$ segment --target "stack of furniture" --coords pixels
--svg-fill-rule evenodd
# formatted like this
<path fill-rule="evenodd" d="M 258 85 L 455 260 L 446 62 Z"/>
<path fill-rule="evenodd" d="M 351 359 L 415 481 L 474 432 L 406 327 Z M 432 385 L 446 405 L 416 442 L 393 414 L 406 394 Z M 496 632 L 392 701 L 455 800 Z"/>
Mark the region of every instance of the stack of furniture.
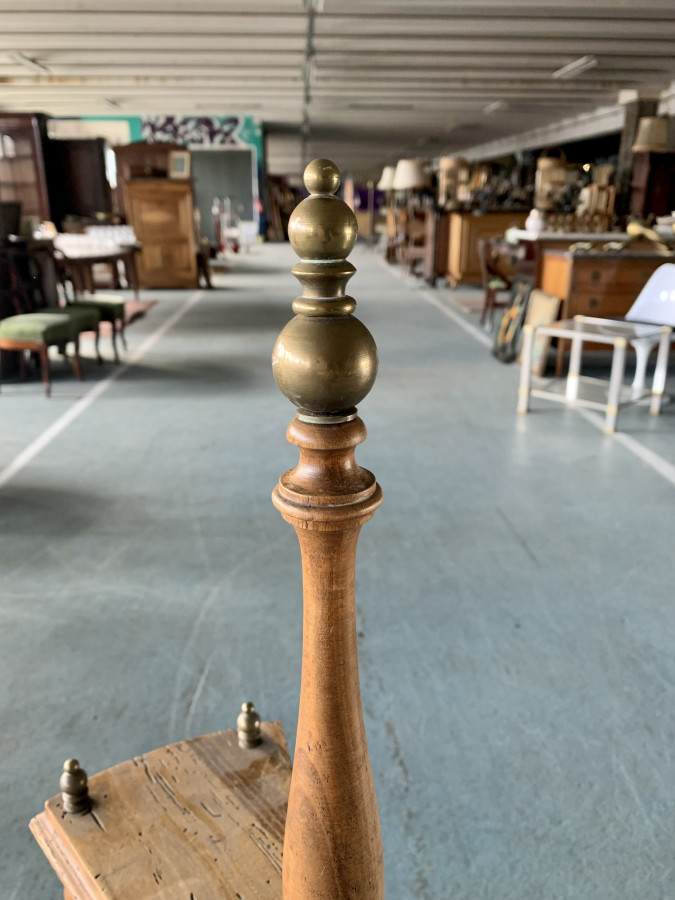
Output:
<path fill-rule="evenodd" d="M 359 683 L 355 613 L 355 554 L 360 529 L 381 503 L 382 493 L 373 475 L 356 464 L 353 451 L 367 436 L 355 407 L 371 389 L 377 369 L 377 349 L 369 332 L 352 314 L 356 304 L 344 291 L 355 269 L 345 258 L 357 240 L 354 212 L 333 196 L 340 182 L 336 165 L 322 158 L 308 165 L 304 180 L 310 195 L 290 216 L 290 241 L 301 259 L 292 270 L 304 289 L 292 304 L 297 315 L 283 328 L 273 352 L 274 373 L 280 388 L 298 409 L 286 435 L 300 449 L 299 465 L 282 475 L 273 495 L 273 503 L 298 534 L 303 559 L 304 619 L 302 682 L 295 758 L 292 771 L 280 723 L 261 723 L 252 704 L 244 704 L 235 731 L 226 731 L 174 744 L 102 772 L 88 780 L 76 759 L 66 760 L 58 794 L 31 823 L 31 829 L 64 885 L 66 900 L 145 900 L 230 898 L 272 900 L 384 899 L 384 883 L 381 836 L 365 733 Z"/>

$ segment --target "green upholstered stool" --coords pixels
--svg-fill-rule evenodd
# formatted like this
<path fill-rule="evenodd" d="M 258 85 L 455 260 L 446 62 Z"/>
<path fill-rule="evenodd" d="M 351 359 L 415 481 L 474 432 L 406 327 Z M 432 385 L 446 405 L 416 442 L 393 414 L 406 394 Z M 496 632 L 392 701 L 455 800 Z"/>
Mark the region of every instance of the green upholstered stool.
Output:
<path fill-rule="evenodd" d="M 119 363 L 119 358 L 117 346 L 117 335 L 120 335 L 125 351 L 127 347 L 125 333 L 125 300 L 116 295 L 104 294 L 83 294 L 70 303 L 68 309 L 79 307 L 92 308 L 98 311 L 100 315 L 100 321 L 110 323 L 112 327 L 112 339 L 115 361 Z"/>
<path fill-rule="evenodd" d="M 78 334 L 87 331 L 91 331 L 95 332 L 95 347 L 97 359 L 99 363 L 104 362 L 99 351 L 99 324 L 101 317 L 97 309 L 90 307 L 85 307 L 79 308 L 70 303 L 63 307 L 49 308 L 40 311 L 44 313 L 62 315 L 67 315 L 71 320 L 77 330 Z"/>
<path fill-rule="evenodd" d="M 72 317 L 54 310 L 50 312 L 27 313 L 6 318 L 0 321 L 0 349 L 20 352 L 22 375 L 24 371 L 23 350 L 30 350 L 38 353 L 40 357 L 42 379 L 45 386 L 46 395 L 50 397 L 51 387 L 48 359 L 48 346 L 53 345 L 65 346 L 69 342 L 74 342 L 73 368 L 77 377 L 81 380 L 82 374 L 79 353 L 79 328 Z"/>

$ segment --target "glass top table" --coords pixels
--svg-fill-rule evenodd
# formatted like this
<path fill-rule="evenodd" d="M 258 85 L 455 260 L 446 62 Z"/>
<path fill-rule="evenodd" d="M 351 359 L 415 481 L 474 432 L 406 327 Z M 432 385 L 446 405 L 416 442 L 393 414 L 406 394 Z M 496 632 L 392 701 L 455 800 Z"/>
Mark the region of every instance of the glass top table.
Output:
<path fill-rule="evenodd" d="M 659 324 L 634 322 L 590 317 L 580 315 L 570 319 L 558 321 L 549 325 L 536 326 L 536 330 L 538 334 L 574 340 L 581 335 L 583 339 L 599 343 L 614 344 L 617 338 L 622 338 L 629 342 L 638 338 L 653 337 L 660 337 L 663 326 Z"/>

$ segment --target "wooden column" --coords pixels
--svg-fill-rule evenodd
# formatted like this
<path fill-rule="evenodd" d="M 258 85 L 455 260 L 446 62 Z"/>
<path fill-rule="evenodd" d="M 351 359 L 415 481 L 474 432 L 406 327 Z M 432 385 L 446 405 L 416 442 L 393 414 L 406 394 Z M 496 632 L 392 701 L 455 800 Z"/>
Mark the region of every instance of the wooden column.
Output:
<path fill-rule="evenodd" d="M 274 348 L 273 367 L 279 387 L 299 409 L 286 435 L 301 450 L 298 466 L 283 475 L 273 494 L 273 503 L 298 534 L 303 562 L 304 600 L 303 666 L 298 729 L 284 844 L 282 895 L 285 900 L 335 900 L 357 896 L 362 900 L 383 900 L 384 886 L 381 836 L 361 704 L 356 639 L 354 580 L 356 546 L 361 525 L 370 519 L 383 498 L 373 474 L 357 465 L 354 456 L 355 447 L 366 439 L 366 431 L 354 408 L 373 386 L 377 367 L 377 350 L 368 329 L 352 316 L 356 303 L 344 290 L 355 268 L 345 259 L 357 239 L 354 212 L 333 195 L 339 184 L 339 172 L 330 160 L 315 160 L 306 168 L 305 183 L 311 195 L 295 209 L 288 227 L 292 246 L 303 259 L 292 270 L 303 286 L 303 295 L 292 304 L 297 316 L 283 329 Z"/>

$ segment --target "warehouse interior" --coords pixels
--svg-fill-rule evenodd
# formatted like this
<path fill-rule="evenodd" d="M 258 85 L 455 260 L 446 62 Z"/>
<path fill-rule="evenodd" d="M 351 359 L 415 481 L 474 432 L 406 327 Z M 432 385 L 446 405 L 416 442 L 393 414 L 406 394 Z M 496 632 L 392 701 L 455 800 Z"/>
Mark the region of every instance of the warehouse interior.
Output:
<path fill-rule="evenodd" d="M 26 0 L 0 9 L 0 704 L 4 812 L 0 893 L 6 900 L 280 898 L 282 845 L 256 838 L 264 813 L 232 840 L 214 809 L 236 782 L 277 773 L 252 763 L 193 803 L 208 814 L 213 860 L 186 825 L 196 813 L 176 784 L 155 825 L 141 828 L 142 789 L 115 807 L 116 766 L 128 760 L 132 777 L 154 748 L 183 748 L 201 735 L 236 734 L 242 702 L 251 701 L 263 722 L 282 722 L 290 758 L 300 760 L 299 701 L 321 672 L 302 659 L 313 628 L 297 537 L 269 496 L 298 459 L 288 422 L 348 432 L 354 415 L 308 412 L 285 385 L 279 366 L 297 362 L 286 323 L 316 316 L 333 327 L 352 309 L 378 345 L 377 379 L 356 406 L 368 432 L 355 457 L 381 484 L 385 500 L 360 534 L 356 566 L 356 672 L 381 831 L 380 883 L 350 884 L 336 860 L 349 853 L 324 822 L 358 821 L 360 800 L 315 812 L 308 835 L 326 826 L 336 881 L 321 894 L 323 865 L 303 870 L 301 891 L 291 887 L 289 848 L 284 846 L 284 900 L 351 896 L 453 900 L 663 900 L 672 896 L 674 614 L 670 605 L 675 468 L 675 369 L 670 347 L 675 311 L 675 7 L 665 0 L 405 2 L 377 0 L 198 0 L 189 10 L 174 0 Z M 67 812 L 63 761 L 76 759 L 89 774 L 89 807 Z M 347 254 L 356 271 L 346 288 L 326 278 L 318 292 L 294 266 L 339 268 Z M 329 204 L 308 163 L 333 159 L 342 177 Z M 349 745 L 354 719 L 338 690 L 327 700 Z M 316 735 L 318 751 L 330 753 L 331 731 Z M 306 350 L 318 358 L 336 337 Z M 302 818 L 291 802 L 286 828 Z M 339 207 L 338 228 L 325 210 Z"/>

